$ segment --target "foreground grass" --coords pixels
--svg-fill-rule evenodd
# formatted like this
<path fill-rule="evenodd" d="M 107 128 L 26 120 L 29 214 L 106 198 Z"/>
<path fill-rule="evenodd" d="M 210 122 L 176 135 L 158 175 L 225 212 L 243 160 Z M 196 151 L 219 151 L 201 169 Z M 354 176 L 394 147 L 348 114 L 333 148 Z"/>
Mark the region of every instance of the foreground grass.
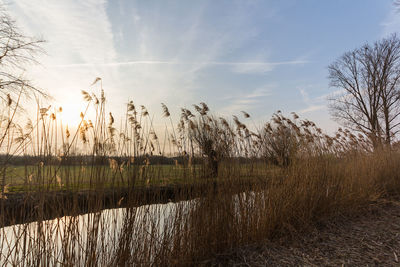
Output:
<path fill-rule="evenodd" d="M 354 214 L 370 203 L 386 196 L 398 194 L 400 186 L 400 156 L 394 152 L 370 155 L 353 155 L 338 161 L 323 157 L 314 158 L 295 163 L 288 167 L 280 170 L 280 175 L 259 177 L 251 180 L 252 188 L 243 190 L 240 194 L 236 193 L 242 188 L 240 176 L 233 171 L 229 177 L 219 177 L 232 182 L 216 188 L 214 182 L 207 182 L 209 188 L 204 195 L 193 202 L 182 202 L 172 206 L 159 206 L 152 209 L 129 208 L 123 215 L 109 214 L 105 218 L 100 216 L 101 211 L 89 215 L 84 234 L 76 232 L 82 222 L 80 217 L 72 217 L 67 220 L 61 219 L 54 225 L 38 220 L 36 228 L 45 230 L 33 233 L 26 224 L 16 232 L 16 240 L 20 240 L 18 246 L 1 257 L 9 263 L 27 262 L 31 264 L 51 265 L 61 261 L 65 264 L 106 265 L 119 264 L 154 265 L 183 265 L 200 263 L 209 258 L 229 250 L 249 244 L 261 244 L 268 240 L 301 232 L 322 221 L 326 221 L 341 215 Z M 60 232 L 61 241 L 54 243 L 54 236 L 46 230 L 51 225 L 52 233 Z M 103 229 L 112 229 L 112 238 L 100 238 L 105 233 Z M 3 242 L 0 251 L 7 247 L 7 242 Z M 26 237 L 31 243 L 21 243 Z M 35 250 L 27 249 L 34 244 Z M 96 201 L 91 205 L 100 205 Z"/>
<path fill-rule="evenodd" d="M 143 105 L 138 111 L 132 101 L 128 102 L 125 118 L 117 130 L 112 114 L 105 109 L 105 96 L 102 90 L 100 96 L 83 92 L 87 107 L 81 114 L 81 120 L 74 134 L 56 117 L 63 109 L 56 109 L 50 114 L 49 108 L 39 108 L 36 121 L 30 121 L 24 128 L 12 123 L 11 115 L 3 126 L 4 133 L 0 145 L 4 152 L 1 158 L 0 224 L 8 221 L 5 202 L 9 192 L 29 192 L 15 199 L 21 207 L 31 207 L 14 216 L 36 218 L 36 222 L 22 224 L 0 229 L 0 263 L 4 265 L 49 266 L 59 265 L 76 266 L 141 266 L 196 265 L 225 251 L 251 244 L 262 244 L 269 240 L 302 232 L 312 226 L 340 215 L 354 214 L 374 201 L 400 193 L 400 154 L 389 147 L 374 150 L 368 137 L 340 129 L 335 136 L 327 136 L 309 120 L 300 120 L 296 114 L 290 119 L 279 113 L 274 114 L 272 120 L 260 128 L 256 126 L 250 129 L 234 115 L 233 122 L 210 115 L 207 104 L 194 105 L 196 114 L 187 109 L 182 109 L 180 121 L 175 128 L 166 105 L 162 105 L 164 116 L 170 119 L 163 134 L 157 135 L 153 126 L 153 119 Z M 181 165 L 158 165 L 149 161 L 152 155 L 166 156 L 166 152 L 182 159 Z M 23 167 L 11 166 L 12 155 L 44 159 L 33 165 L 25 163 Z M 172 187 L 172 191 L 150 190 L 137 194 L 142 187 L 153 188 L 166 184 L 185 185 L 201 184 L 201 187 L 181 186 Z M 5 114 L 16 114 L 19 105 L 9 100 L 5 105 Z M 185 201 L 156 205 L 145 205 L 151 203 L 165 203 L 170 194 Z M 111 192 L 111 200 L 116 202 L 115 209 L 107 210 L 106 191 Z M 57 214 L 74 214 L 48 221 L 49 207 Z M 113 189 L 128 188 L 126 196 L 115 199 Z M 94 107 L 95 117 L 90 120 L 85 117 L 89 106 Z M 83 216 L 78 200 L 85 203 L 84 211 L 92 211 Z M 78 159 L 89 159 L 73 166 L 68 163 Z M 68 191 L 69 197 L 57 197 L 59 191 Z M 251 116 L 244 112 L 244 119 Z M 82 196 L 84 190 L 91 192 Z M 124 208 L 118 208 L 123 201 Z M 159 136 L 165 136 L 161 142 Z"/>
<path fill-rule="evenodd" d="M 305 232 L 286 236 L 279 239 L 257 244 L 251 244 L 220 253 L 213 258 L 203 261 L 202 266 L 240 266 L 244 265 L 251 266 L 399 266 L 400 242 L 398 235 L 400 228 L 400 203 L 396 200 L 381 200 L 367 205 L 358 213 L 345 216 L 339 216 L 330 220 L 327 220 Z"/>

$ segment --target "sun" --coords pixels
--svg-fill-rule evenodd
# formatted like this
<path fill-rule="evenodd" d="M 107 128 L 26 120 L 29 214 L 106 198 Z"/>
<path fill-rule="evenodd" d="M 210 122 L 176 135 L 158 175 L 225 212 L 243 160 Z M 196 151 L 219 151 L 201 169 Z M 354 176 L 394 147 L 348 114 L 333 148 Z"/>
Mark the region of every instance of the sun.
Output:
<path fill-rule="evenodd" d="M 65 97 L 65 99 L 61 101 L 59 100 L 54 102 L 55 107 L 50 110 L 52 112 L 56 111 L 58 121 L 62 122 L 62 125 L 67 126 L 71 128 L 77 128 L 82 120 L 81 113 L 86 115 L 84 119 L 88 120 L 92 114 L 92 110 L 88 107 L 88 103 L 83 101 L 79 96 L 73 98 Z"/>

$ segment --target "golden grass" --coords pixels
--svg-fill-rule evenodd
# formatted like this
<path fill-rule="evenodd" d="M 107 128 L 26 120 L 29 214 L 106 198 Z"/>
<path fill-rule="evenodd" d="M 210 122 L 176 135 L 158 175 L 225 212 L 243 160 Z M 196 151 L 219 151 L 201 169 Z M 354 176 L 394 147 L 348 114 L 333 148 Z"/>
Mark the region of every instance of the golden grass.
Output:
<path fill-rule="evenodd" d="M 49 115 L 49 109 L 39 108 L 37 118 L 24 129 L 12 123 L 12 115 L 19 105 L 5 105 L 6 123 L 0 126 L 4 134 L 1 142 L 4 153 L 1 172 L 2 178 L 0 208 L 0 223 L 4 221 L 4 204 L 9 193 L 7 175 L 14 155 L 36 156 L 36 165 L 24 165 L 24 184 L 31 189 L 22 201 L 29 201 L 33 193 L 40 200 L 34 210 L 38 222 L 0 228 L 0 264 L 49 266 L 59 264 L 71 266 L 80 265 L 97 266 L 126 265 L 195 265 L 214 255 L 238 246 L 262 242 L 275 237 L 300 232 L 317 223 L 340 214 L 352 214 L 367 204 L 380 198 L 398 194 L 400 187 L 400 154 L 387 148 L 372 153 L 370 142 L 363 135 L 357 136 L 346 130 L 341 130 L 333 137 L 326 135 L 310 121 L 300 120 L 296 114 L 290 119 L 278 113 L 261 128 L 250 129 L 235 116 L 232 121 L 210 115 L 207 104 L 195 105 L 196 115 L 188 109 L 182 109 L 181 119 L 175 127 L 166 105 L 162 105 L 164 116 L 169 118 L 170 126 L 161 134 L 156 133 L 148 110 L 143 105 L 139 112 L 131 101 L 127 106 L 125 119 L 118 130 L 111 112 L 106 112 L 104 92 L 99 96 L 83 92 L 84 98 L 95 110 L 96 118 L 86 119 L 86 111 L 82 112 L 81 122 L 73 134 L 57 118 L 58 109 Z M 191 187 L 177 189 L 174 194 L 190 200 L 160 205 L 137 206 L 140 201 L 134 193 L 116 202 L 117 208 L 124 201 L 124 209 L 103 210 L 106 206 L 103 201 L 105 189 L 126 187 L 135 192 L 140 184 L 151 188 L 151 181 L 164 178 L 166 173 L 180 176 L 181 181 L 202 181 L 201 194 Z M 69 189 L 66 185 L 73 185 L 71 193 L 79 195 L 79 188 L 98 192 L 87 199 L 87 209 L 92 212 L 85 215 L 67 216 L 46 222 L 45 193 L 57 194 L 57 188 Z M 151 155 L 170 155 L 174 153 L 180 158 L 166 169 L 152 167 Z M 56 206 L 61 215 L 66 209 L 70 213 L 79 209 L 77 202 L 59 201 Z M 161 191 L 152 191 L 152 203 L 167 198 Z M 244 111 L 245 120 L 251 116 Z M 76 166 L 76 159 L 83 160 Z"/>

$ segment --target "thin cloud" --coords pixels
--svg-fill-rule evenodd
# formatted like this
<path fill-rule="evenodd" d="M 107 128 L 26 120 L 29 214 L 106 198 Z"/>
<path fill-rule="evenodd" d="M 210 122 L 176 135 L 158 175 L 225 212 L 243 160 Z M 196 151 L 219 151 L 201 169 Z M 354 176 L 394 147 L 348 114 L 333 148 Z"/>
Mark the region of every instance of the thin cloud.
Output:
<path fill-rule="evenodd" d="M 41 63 L 48 65 L 57 62 L 64 62 L 68 63 L 77 62 L 87 63 L 98 62 L 108 62 L 116 60 L 117 53 L 114 46 L 112 28 L 106 10 L 106 1 L 102 0 L 98 1 L 72 1 L 68 0 L 52 1 L 30 0 L 17 0 L 9 6 L 10 11 L 14 17 L 18 18 L 17 21 L 29 35 L 39 35 L 48 41 L 45 48 L 49 57 L 42 58 Z"/>
<path fill-rule="evenodd" d="M 231 115 L 231 114 L 239 112 L 243 110 L 248 110 L 254 108 L 258 104 L 262 103 L 265 98 L 271 95 L 271 87 L 273 87 L 269 85 L 264 87 L 258 88 L 248 93 L 229 97 L 225 98 L 225 99 L 229 104 L 225 106 L 218 111 L 223 114 L 227 114 Z"/>
<path fill-rule="evenodd" d="M 339 89 L 337 90 L 336 90 L 328 94 L 326 94 L 319 96 L 315 98 L 315 101 L 321 102 L 329 100 L 331 98 L 333 98 L 344 94 L 345 92 L 345 90 L 343 89 Z"/>
<path fill-rule="evenodd" d="M 228 114 L 260 107 L 271 93 L 268 89 L 256 87 L 267 82 L 262 76 L 251 79 L 243 85 L 239 76 L 267 73 L 281 66 L 300 66 L 310 62 L 294 55 L 272 61 L 270 56 L 276 52 L 269 49 L 268 41 L 264 40 L 257 46 L 253 47 L 254 41 L 264 34 L 265 26 L 255 25 L 251 13 L 253 6 L 246 10 L 247 3 L 239 2 L 222 7 L 228 16 L 210 17 L 210 10 L 215 10 L 215 3 L 206 1 L 184 4 L 172 8 L 166 3 L 159 3 L 160 8 L 156 9 L 149 5 L 131 1 L 122 2 L 101 0 L 79 1 L 59 0 L 61 1 L 17 0 L 11 6 L 14 16 L 28 35 L 41 36 L 48 41 L 45 48 L 49 57 L 40 61 L 42 66 L 34 70 L 33 77 L 40 87 L 51 90 L 52 94 L 63 103 L 74 103 L 80 96 L 80 90 L 90 84 L 95 77 L 102 77 L 106 94 L 110 96 L 107 107 L 118 112 L 120 104 L 131 98 L 137 103 L 144 104 L 150 111 L 159 109 L 159 102 L 165 102 L 172 106 L 171 113 L 179 113 L 178 107 L 194 103 L 200 98 L 209 103 L 215 101 L 215 94 L 208 94 L 203 88 L 215 88 L 222 91 L 229 87 L 232 97 L 219 106 Z M 232 81 L 238 80 L 238 86 L 232 86 Z M 274 16 L 263 13 L 263 18 Z M 114 14 L 115 10 L 120 10 L 119 15 Z M 267 11 L 274 13 L 270 7 Z M 222 69 L 223 75 L 218 75 Z"/>
<path fill-rule="evenodd" d="M 389 13 L 381 24 L 382 28 L 382 37 L 385 37 L 393 33 L 399 33 L 400 31 L 400 13 L 398 9 L 392 8 Z"/>
<path fill-rule="evenodd" d="M 291 60 L 293 61 L 272 62 L 248 62 L 232 63 L 233 68 L 234 72 L 241 73 L 263 73 L 267 72 L 272 71 L 275 67 L 285 65 L 302 65 L 310 62 L 303 60 Z"/>
<path fill-rule="evenodd" d="M 323 109 L 327 106 L 323 105 L 312 105 L 310 106 L 306 107 L 308 108 L 303 109 L 298 112 L 299 114 L 303 114 L 316 111 Z"/>
<path fill-rule="evenodd" d="M 325 109 L 327 106 L 326 101 L 327 103 L 327 98 L 330 96 L 339 94 L 341 90 L 336 91 L 330 94 L 321 95 L 313 98 L 310 97 L 308 93 L 305 89 L 299 89 L 299 91 L 302 97 L 304 103 L 307 107 L 302 109 L 297 112 L 301 114 L 309 113 Z"/>
<path fill-rule="evenodd" d="M 101 67 L 94 64 L 84 70 L 75 70 L 61 71 L 53 66 L 60 62 L 70 63 L 79 62 L 87 64 L 95 62 L 112 62 L 117 60 L 117 52 L 114 46 L 114 37 L 110 21 L 106 12 L 107 1 L 103 0 L 95 1 L 80 1 L 60 0 L 56 1 L 28 0 L 16 0 L 6 6 L 12 17 L 16 19 L 16 23 L 27 36 L 41 36 L 46 42 L 44 46 L 46 54 L 37 59 L 42 64 L 38 66 L 31 66 L 27 75 L 34 81 L 37 86 L 46 90 L 55 98 L 55 103 L 63 106 L 65 114 L 75 114 L 79 121 L 79 108 L 76 99 L 81 99 L 80 90 L 91 83 L 94 77 L 100 76 L 107 79 L 108 83 L 114 79 L 115 71 L 108 71 L 107 78 L 100 75 Z M 33 105 L 32 109 L 37 108 Z"/>
<path fill-rule="evenodd" d="M 228 66 L 233 67 L 236 72 L 246 73 L 251 72 L 261 72 L 268 71 L 272 70 L 275 66 L 286 65 L 294 65 L 305 64 L 309 61 L 302 60 L 298 60 L 277 62 L 224 62 L 220 61 L 198 62 L 192 62 L 172 61 L 150 60 L 138 60 L 136 61 L 117 62 L 103 63 L 81 63 L 65 64 L 53 65 L 53 67 L 65 68 L 72 67 L 92 67 L 96 66 L 109 67 L 128 66 L 133 65 L 156 65 L 160 64 L 171 65 L 198 65 L 219 66 Z"/>

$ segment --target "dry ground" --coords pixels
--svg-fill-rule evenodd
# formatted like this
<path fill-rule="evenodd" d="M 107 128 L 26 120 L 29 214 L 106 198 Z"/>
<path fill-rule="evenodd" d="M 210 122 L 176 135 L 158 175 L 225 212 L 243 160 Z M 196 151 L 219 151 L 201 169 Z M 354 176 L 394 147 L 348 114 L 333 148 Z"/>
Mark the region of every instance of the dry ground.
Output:
<path fill-rule="evenodd" d="M 305 233 L 296 236 L 267 243 L 261 246 L 251 246 L 235 250 L 223 255 L 219 255 L 205 265 L 230 266 L 400 266 L 400 201 L 380 201 L 371 205 L 356 216 L 336 218 L 334 221 L 328 222 Z"/>

